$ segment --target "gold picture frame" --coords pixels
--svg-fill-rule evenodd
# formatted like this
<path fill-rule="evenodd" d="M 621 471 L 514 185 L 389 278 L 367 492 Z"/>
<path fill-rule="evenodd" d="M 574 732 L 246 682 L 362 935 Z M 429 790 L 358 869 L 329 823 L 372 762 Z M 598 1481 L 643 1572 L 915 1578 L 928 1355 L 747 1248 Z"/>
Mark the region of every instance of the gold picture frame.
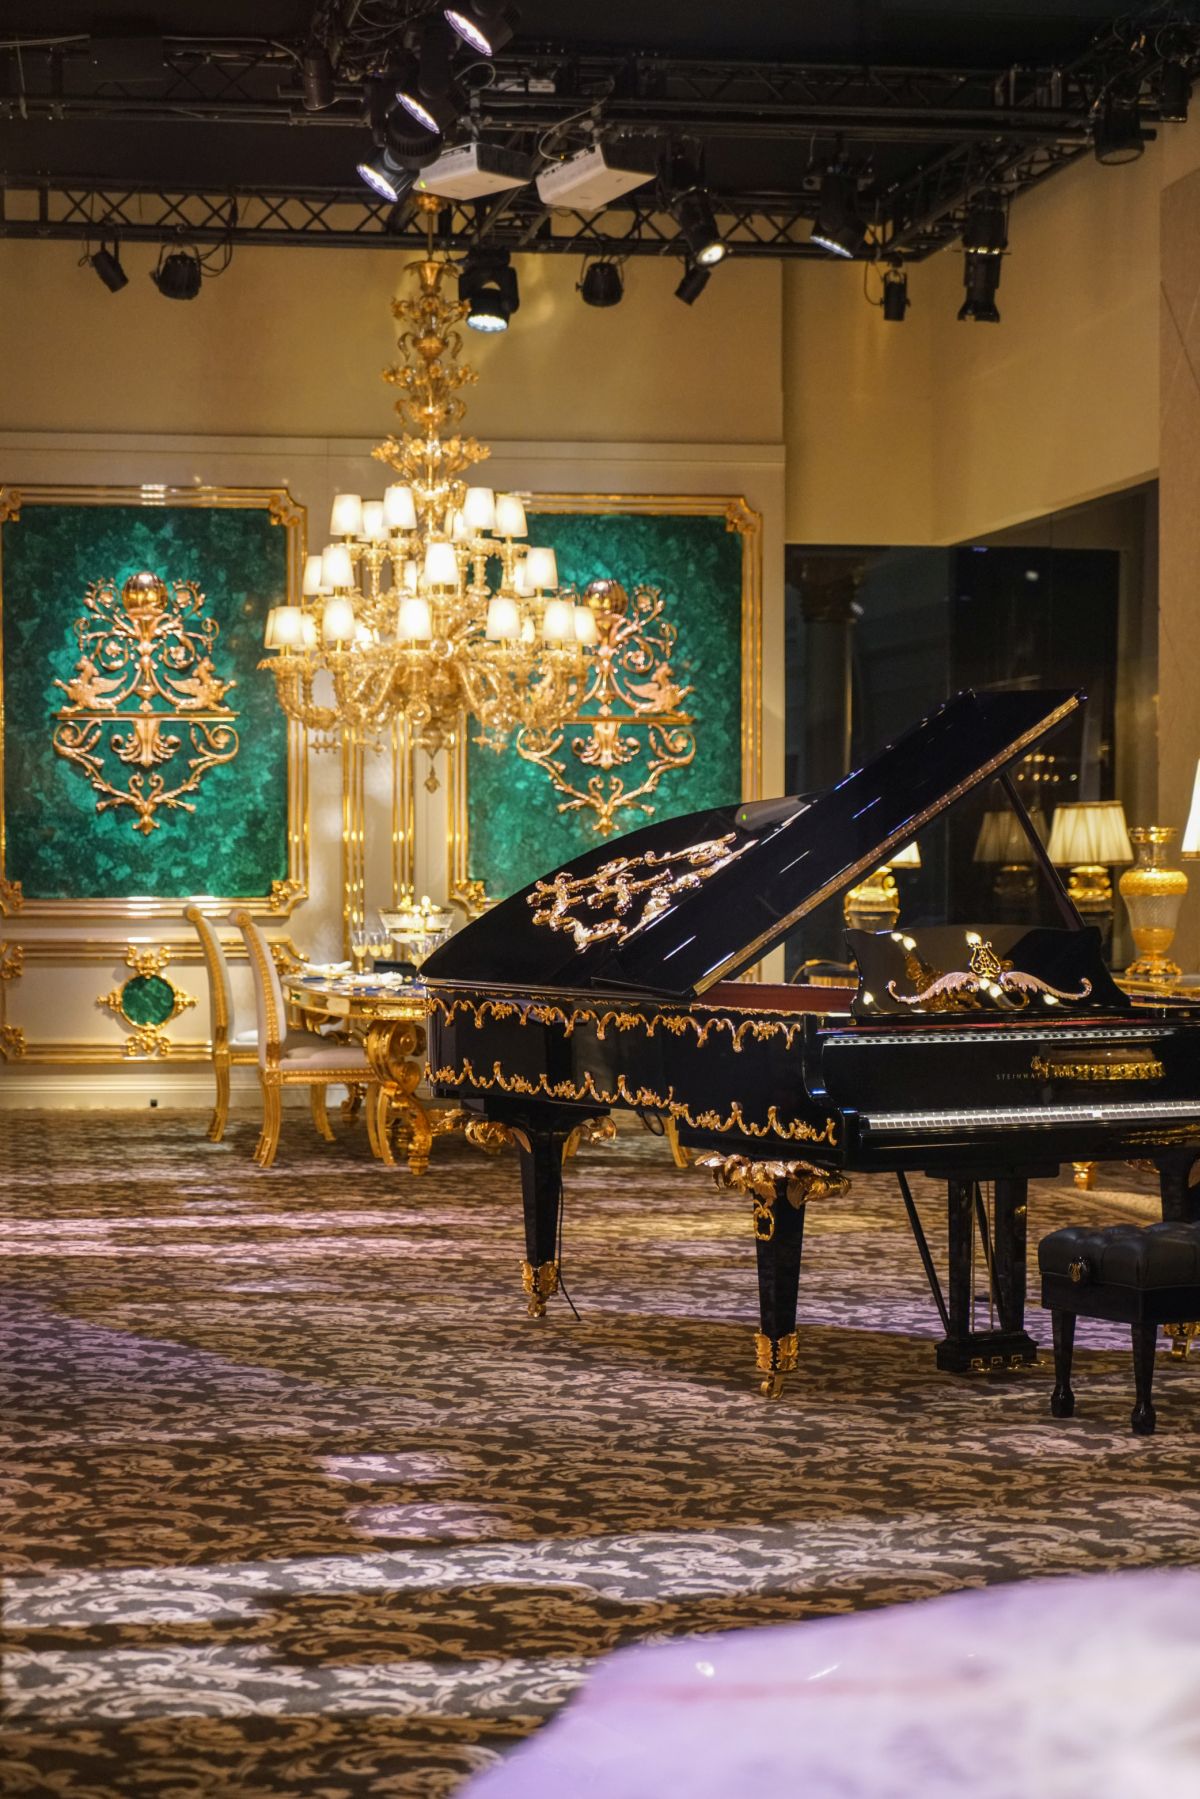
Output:
<path fill-rule="evenodd" d="M 298 605 L 306 542 L 306 509 L 284 488 L 200 486 L 186 487 L 153 484 L 112 486 L 9 483 L 0 485 L 0 526 L 18 521 L 23 508 L 44 505 L 72 505 L 263 509 L 285 533 L 287 602 Z M 286 918 L 308 896 L 310 841 L 307 735 L 301 726 L 289 722 L 287 740 L 287 875 L 263 895 L 197 895 L 214 912 L 242 907 L 264 922 Z M 28 899 L 8 870 L 4 793 L 4 694 L 3 637 L 0 629 L 0 917 L 20 916 L 22 921 L 51 920 L 63 925 L 101 919 L 141 921 L 178 916 L 185 899 L 149 896 Z M 3 621 L 3 562 L 0 542 L 0 628 Z"/>
<path fill-rule="evenodd" d="M 743 496 L 673 495 L 616 495 L 555 493 L 525 496 L 527 514 L 636 514 L 654 516 L 722 518 L 727 530 L 741 537 L 741 767 L 742 799 L 760 799 L 762 787 L 762 516 Z M 473 918 L 490 903 L 485 883 L 470 876 L 467 733 L 464 719 L 448 751 L 449 793 L 447 861 L 451 900 Z"/>

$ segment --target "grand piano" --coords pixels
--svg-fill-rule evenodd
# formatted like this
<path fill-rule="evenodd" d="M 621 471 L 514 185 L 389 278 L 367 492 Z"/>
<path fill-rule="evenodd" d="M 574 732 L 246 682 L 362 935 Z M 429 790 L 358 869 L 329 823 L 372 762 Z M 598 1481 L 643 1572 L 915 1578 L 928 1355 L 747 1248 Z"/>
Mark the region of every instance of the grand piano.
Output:
<path fill-rule="evenodd" d="M 1081 693 L 960 693 L 831 789 L 818 795 L 724 807 L 654 823 L 577 858 L 474 920 L 427 961 L 430 1080 L 519 1147 L 525 1235 L 524 1288 L 532 1317 L 557 1290 L 563 1155 L 573 1136 L 618 1108 L 668 1132 L 681 1162 L 697 1151 L 722 1187 L 746 1195 L 753 1210 L 760 1311 L 755 1355 L 763 1392 L 776 1395 L 797 1357 L 796 1315 L 806 1204 L 845 1192 L 854 1171 L 894 1173 L 942 1327 L 936 1363 L 956 1373 L 1014 1368 L 1037 1358 L 1025 1325 L 1027 1183 L 1074 1161 L 1138 1159 L 1158 1166 L 1164 1218 L 1200 1216 L 1188 1179 L 1200 1151 L 1200 1009 L 1166 998 L 1136 1001 L 1116 985 L 1103 963 L 1098 932 L 1080 919 L 1024 807 L 1012 771 L 1077 714 Z M 1054 921 L 953 923 L 846 934 L 857 977 L 853 985 L 771 985 L 739 978 L 799 926 L 922 832 L 935 827 L 996 782 L 1028 838 L 1028 856 Z M 916 1171 L 944 1181 L 949 1229 L 944 1290 L 907 1177 Z"/>

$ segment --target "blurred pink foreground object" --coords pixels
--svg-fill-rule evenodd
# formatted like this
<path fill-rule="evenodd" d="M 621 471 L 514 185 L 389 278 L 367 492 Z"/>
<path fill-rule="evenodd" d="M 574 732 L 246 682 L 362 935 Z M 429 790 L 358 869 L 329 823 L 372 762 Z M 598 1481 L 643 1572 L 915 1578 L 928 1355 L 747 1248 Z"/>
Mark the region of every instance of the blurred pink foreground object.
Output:
<path fill-rule="evenodd" d="M 465 1790 L 464 1799 L 765 1799 L 964 1799 L 1134 1799 L 1138 1795 L 1200 1793 L 1200 1572 L 1161 1570 L 1015 1583 L 872 1612 L 630 1648 L 605 1661 L 564 1714 Z"/>

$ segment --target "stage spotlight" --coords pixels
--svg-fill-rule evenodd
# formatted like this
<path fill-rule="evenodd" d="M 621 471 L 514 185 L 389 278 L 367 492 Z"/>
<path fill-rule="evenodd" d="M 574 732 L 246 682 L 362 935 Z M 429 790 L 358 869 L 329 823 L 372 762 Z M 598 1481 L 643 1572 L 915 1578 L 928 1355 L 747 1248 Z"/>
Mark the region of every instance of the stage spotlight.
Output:
<path fill-rule="evenodd" d="M 965 298 L 957 316 L 960 321 L 970 319 L 979 322 L 1000 322 L 1000 314 L 995 303 L 995 295 L 999 285 L 1002 265 L 1000 255 L 978 251 L 968 251 L 965 256 L 964 275 Z"/>
<path fill-rule="evenodd" d="M 675 297 L 691 306 L 705 289 L 711 277 L 711 268 L 695 263 L 687 266 L 683 275 L 675 290 Z"/>
<path fill-rule="evenodd" d="M 383 151 L 361 161 L 356 165 L 358 174 L 367 186 L 380 197 L 394 203 L 398 201 L 407 193 L 413 182 L 414 174 L 412 170 L 405 167 L 385 148 Z"/>
<path fill-rule="evenodd" d="M 396 97 L 417 123 L 430 132 L 445 132 L 466 110 L 467 96 L 454 81 L 451 61 L 456 37 L 441 18 L 427 21 L 421 35 L 416 79 L 401 79 L 396 85 Z"/>
<path fill-rule="evenodd" d="M 816 218 L 810 232 L 810 241 L 844 258 L 854 258 L 863 251 L 868 231 L 858 211 L 857 180 L 851 171 L 831 167 L 822 178 Z"/>
<path fill-rule="evenodd" d="M 334 72 L 330 58 L 324 49 L 316 48 L 306 52 L 301 62 L 302 102 L 305 110 L 309 112 L 323 111 L 332 105 L 335 97 Z"/>
<path fill-rule="evenodd" d="M 903 322 L 910 303 L 907 287 L 907 275 L 897 264 L 886 268 L 883 279 L 882 308 L 884 320 L 890 322 Z"/>
<path fill-rule="evenodd" d="M 104 245 L 89 258 L 91 266 L 109 291 L 114 293 L 120 291 L 128 282 L 128 278 L 119 260 L 119 244 L 114 240 L 111 247 Z"/>
<path fill-rule="evenodd" d="M 1133 162 L 1143 154 L 1144 144 L 1137 94 L 1109 92 L 1103 97 L 1093 115 L 1093 147 L 1096 160 L 1107 167 Z"/>
<path fill-rule="evenodd" d="M 712 267 L 727 255 L 727 247 L 720 237 L 710 199 L 706 191 L 699 187 L 692 187 L 676 195 L 670 204 L 669 211 L 687 245 L 691 260 L 706 267 Z"/>
<path fill-rule="evenodd" d="M 977 197 L 969 203 L 962 231 L 963 250 L 984 255 L 1002 255 L 1007 248 L 1007 219 L 1003 202 L 994 194 L 984 194 Z"/>
<path fill-rule="evenodd" d="M 620 302 L 623 296 L 623 281 L 620 268 L 614 261 L 595 261 L 586 269 L 578 288 L 584 303 L 592 307 L 603 308 L 614 306 Z"/>
<path fill-rule="evenodd" d="M 1165 63 L 1160 74 L 1158 97 L 1159 116 L 1163 121 L 1183 123 L 1187 121 L 1190 101 L 1191 79 L 1184 63 L 1173 61 Z"/>
<path fill-rule="evenodd" d="M 402 105 L 395 105 L 388 114 L 384 135 L 386 152 L 393 163 L 410 170 L 419 171 L 437 162 L 444 152 L 444 141 L 440 133 L 432 133 L 416 125 L 408 111 Z"/>
<path fill-rule="evenodd" d="M 492 57 L 511 40 L 519 22 L 519 16 L 515 8 L 504 4 L 502 0 L 489 4 L 489 0 L 465 0 L 462 5 L 444 7 L 443 16 L 456 35 L 472 50 L 482 57 Z"/>
<path fill-rule="evenodd" d="M 164 255 L 161 250 L 159 261 L 150 277 L 158 290 L 164 297 L 181 300 L 192 300 L 200 291 L 202 271 L 197 253 L 192 249 L 179 249 Z"/>
<path fill-rule="evenodd" d="M 509 252 L 500 250 L 474 250 L 469 253 L 459 272 L 459 298 L 467 303 L 466 324 L 472 329 L 487 333 L 497 333 L 507 329 L 511 316 L 519 307 L 519 295 L 516 272 L 510 266 Z"/>

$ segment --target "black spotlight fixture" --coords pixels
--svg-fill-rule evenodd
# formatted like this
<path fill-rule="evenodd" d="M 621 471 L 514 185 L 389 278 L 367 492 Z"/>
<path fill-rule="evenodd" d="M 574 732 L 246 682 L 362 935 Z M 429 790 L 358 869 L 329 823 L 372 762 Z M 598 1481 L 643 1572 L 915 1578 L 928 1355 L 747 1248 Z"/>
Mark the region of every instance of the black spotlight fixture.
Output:
<path fill-rule="evenodd" d="M 412 185 L 414 178 L 414 170 L 404 166 L 387 148 L 359 161 L 356 167 L 358 175 L 369 188 L 382 199 L 395 203 L 402 199 Z"/>
<path fill-rule="evenodd" d="M 519 16 L 515 8 L 499 0 L 461 0 L 459 5 L 443 7 L 443 16 L 454 33 L 475 53 L 490 58 L 511 41 L 519 22 Z"/>
<path fill-rule="evenodd" d="M 118 292 L 128 284 L 128 277 L 119 260 L 119 244 L 114 240 L 111 245 L 104 245 L 89 257 L 91 266 L 110 292 Z"/>
<path fill-rule="evenodd" d="M 1116 166 L 1134 161 L 1144 153 L 1144 143 L 1137 90 L 1120 91 L 1108 90 L 1093 111 L 1093 147 L 1096 160 L 1105 166 Z"/>
<path fill-rule="evenodd" d="M 711 268 L 697 263 L 689 263 L 675 290 L 675 297 L 691 306 L 704 291 L 711 277 Z"/>
<path fill-rule="evenodd" d="M 1179 61 L 1169 61 L 1164 64 L 1159 76 L 1158 101 L 1159 116 L 1163 121 L 1182 123 L 1187 121 L 1190 101 L 1191 81 L 1186 65 Z"/>
<path fill-rule="evenodd" d="M 198 255 L 194 249 L 178 249 L 166 254 L 164 246 L 155 269 L 151 271 L 150 278 L 163 297 L 180 300 L 191 300 L 199 293 L 202 279 L 202 270 Z"/>
<path fill-rule="evenodd" d="M 898 263 L 891 263 L 885 270 L 883 278 L 882 311 L 884 320 L 890 322 L 903 322 L 910 303 L 908 294 L 906 273 Z"/>
<path fill-rule="evenodd" d="M 415 79 L 410 75 L 402 76 L 395 84 L 395 96 L 418 124 L 431 133 L 444 132 L 462 115 L 467 105 L 467 95 L 453 79 L 452 60 L 456 37 L 442 17 L 427 20 L 422 30 Z"/>
<path fill-rule="evenodd" d="M 816 217 L 810 232 L 810 241 L 838 256 L 849 259 L 860 255 L 866 244 L 867 229 L 858 209 L 857 179 L 849 169 L 835 166 L 827 170 L 822 178 Z"/>
<path fill-rule="evenodd" d="M 963 226 L 962 241 L 964 250 L 986 256 L 1000 256 L 1006 251 L 1008 243 L 1006 210 L 1002 199 L 996 193 L 985 193 L 975 197 L 969 204 Z"/>
<path fill-rule="evenodd" d="M 333 104 L 335 97 L 334 72 L 332 63 L 326 50 L 320 47 L 312 47 L 305 52 L 301 64 L 302 104 L 307 112 L 324 111 Z"/>
<path fill-rule="evenodd" d="M 437 160 L 444 148 L 444 141 L 440 133 L 431 133 L 416 123 L 406 108 L 396 104 L 388 115 L 385 130 L 385 150 L 391 161 L 408 170 L 419 171 Z"/>
<path fill-rule="evenodd" d="M 967 251 L 965 256 L 964 277 L 965 298 L 957 314 L 958 320 L 974 320 L 978 322 L 1000 322 L 1000 314 L 995 302 L 995 295 L 999 285 L 1002 264 L 1000 255 L 979 251 Z"/>
<path fill-rule="evenodd" d="M 511 316 L 519 307 L 518 282 L 507 251 L 486 249 L 470 251 L 459 273 L 459 298 L 467 304 L 466 324 L 472 329 L 486 333 L 497 333 L 507 329 Z"/>
<path fill-rule="evenodd" d="M 578 288 L 584 303 L 592 307 L 605 308 L 617 305 L 623 297 L 623 281 L 621 271 L 617 263 L 610 261 L 595 261 L 586 268 Z"/>
<path fill-rule="evenodd" d="M 697 185 L 675 195 L 669 206 L 669 210 L 687 246 L 690 260 L 708 269 L 714 266 L 727 255 L 727 246 L 720 236 L 710 198 L 706 190 Z"/>

